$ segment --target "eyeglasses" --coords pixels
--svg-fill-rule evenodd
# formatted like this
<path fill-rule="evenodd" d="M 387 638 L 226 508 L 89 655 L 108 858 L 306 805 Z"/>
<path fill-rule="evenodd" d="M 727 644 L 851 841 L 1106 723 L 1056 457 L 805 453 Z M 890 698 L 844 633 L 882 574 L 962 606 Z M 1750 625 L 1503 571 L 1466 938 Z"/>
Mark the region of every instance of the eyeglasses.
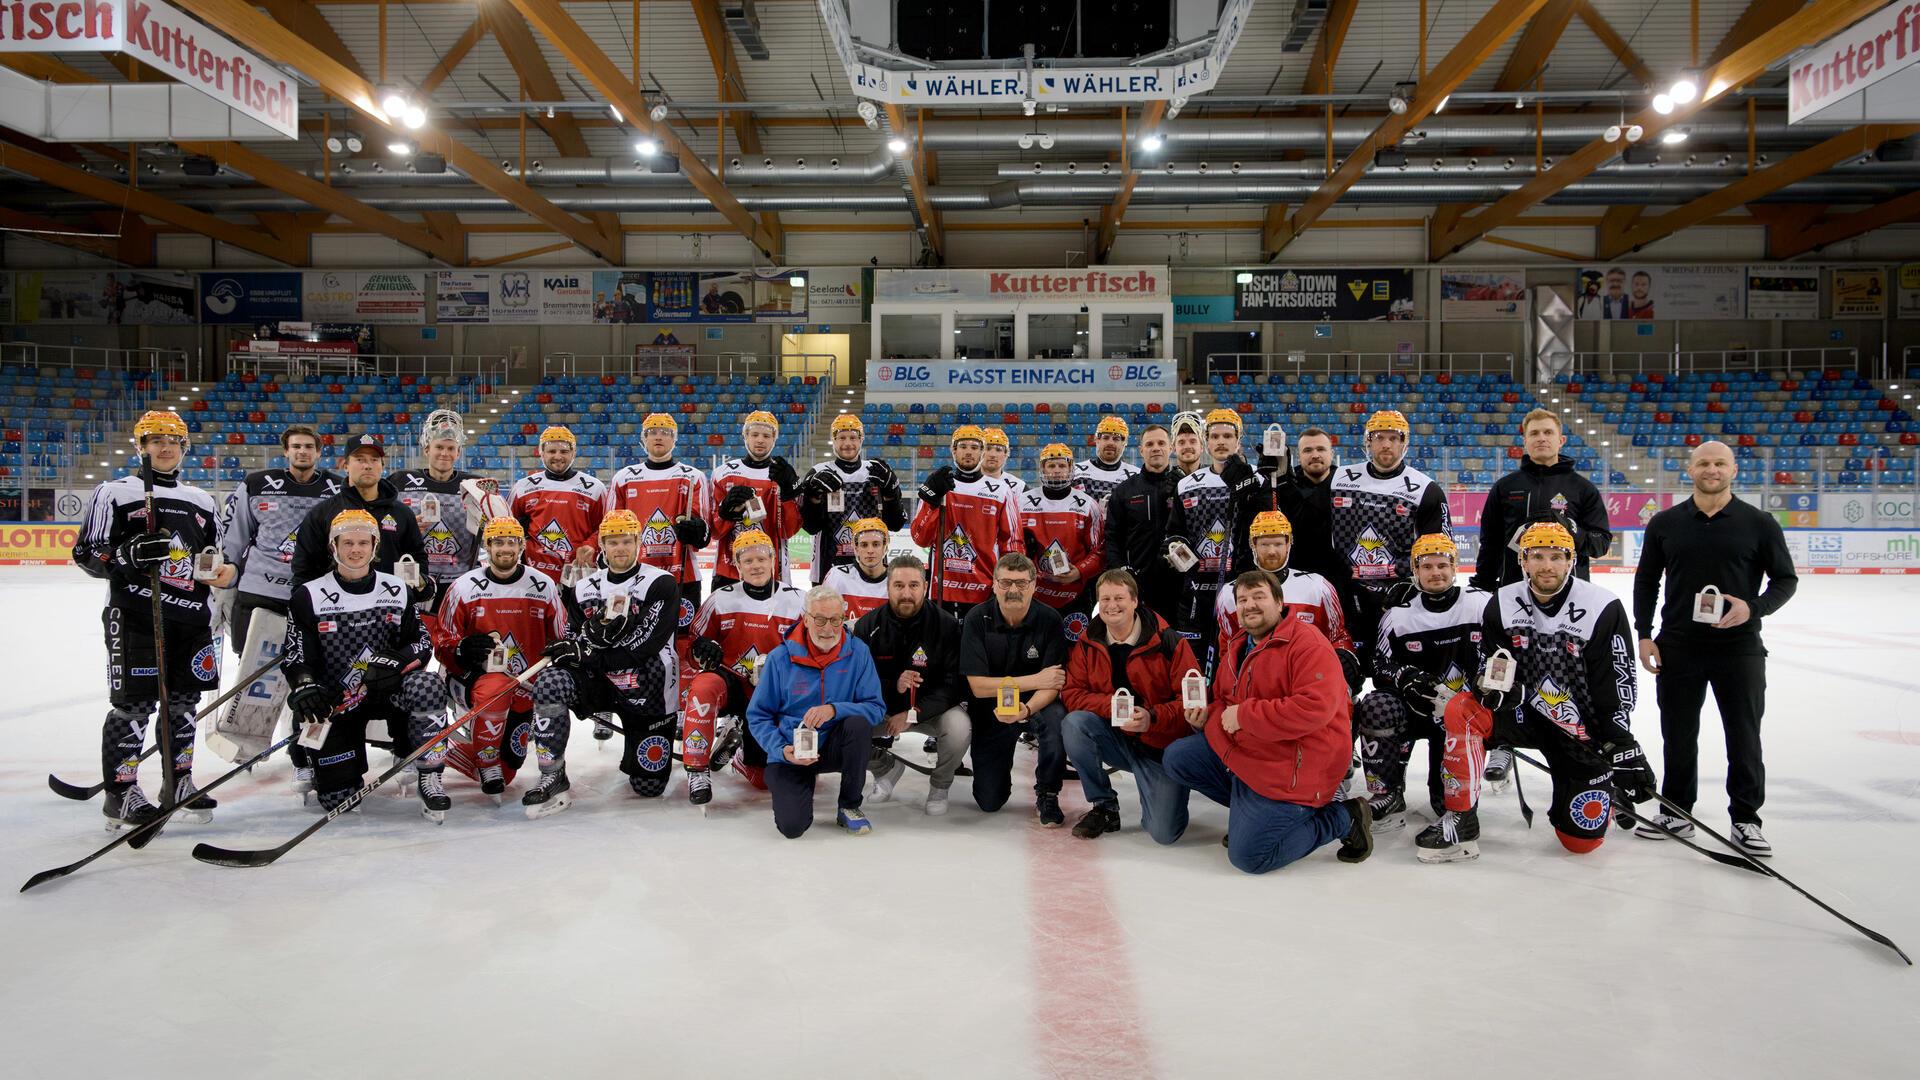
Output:
<path fill-rule="evenodd" d="M 809 613 L 805 617 L 814 624 L 822 627 L 843 625 L 848 619 L 845 615 L 822 616 Z"/>

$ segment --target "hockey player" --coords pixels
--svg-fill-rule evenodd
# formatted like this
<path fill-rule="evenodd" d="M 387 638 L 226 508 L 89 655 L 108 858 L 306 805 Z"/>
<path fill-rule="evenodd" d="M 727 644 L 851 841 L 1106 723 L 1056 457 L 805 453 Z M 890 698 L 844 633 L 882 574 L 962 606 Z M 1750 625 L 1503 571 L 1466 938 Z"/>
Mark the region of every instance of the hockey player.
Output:
<path fill-rule="evenodd" d="M 1209 674 L 1215 669 L 1217 624 L 1215 616 L 1216 599 L 1223 585 L 1251 566 L 1251 560 L 1238 538 L 1245 535 L 1261 503 L 1252 496 L 1260 481 L 1255 471 L 1241 455 L 1241 414 L 1221 407 L 1206 416 L 1206 437 L 1211 466 L 1188 472 L 1179 482 L 1167 532 L 1166 561 L 1185 578 L 1185 590 L 1181 607 L 1172 621 L 1175 628 L 1194 642 L 1194 651 Z M 1188 553 L 1197 561 L 1183 570 L 1179 564 Z M 1177 552 L 1176 542 L 1187 550 Z"/>
<path fill-rule="evenodd" d="M 1123 460 L 1130 433 L 1127 423 L 1118 416 L 1106 415 L 1097 424 L 1094 439 L 1095 454 L 1073 466 L 1073 486 L 1086 493 L 1105 511 L 1110 493 L 1124 481 L 1140 470 Z"/>
<path fill-rule="evenodd" d="M 1294 535 L 1291 523 L 1283 513 L 1269 510 L 1257 513 L 1248 528 L 1249 547 L 1255 567 L 1269 572 L 1280 582 L 1282 615 L 1317 627 L 1334 646 L 1351 688 L 1357 688 L 1360 678 L 1359 665 L 1338 596 L 1332 585 L 1321 575 L 1291 567 Z M 1217 641 L 1227 641 L 1240 630 L 1234 590 L 1223 587 L 1216 601 Z"/>
<path fill-rule="evenodd" d="M 732 540 L 736 532 L 755 527 L 773 539 L 776 548 L 777 578 L 784 585 L 788 578 L 787 541 L 801 529 L 801 515 L 797 499 L 799 479 L 792 465 L 783 457 L 772 454 L 780 431 L 778 421 L 771 412 L 755 411 L 746 416 L 741 428 L 746 455 L 723 460 L 712 472 L 712 492 L 715 509 L 716 562 L 713 587 L 740 580 L 732 559 Z"/>
<path fill-rule="evenodd" d="M 641 524 L 639 555 L 641 562 L 667 572 L 677 583 L 679 599 L 677 625 L 683 635 L 689 628 L 701 595 L 701 582 L 694 554 L 708 545 L 711 535 L 712 486 L 706 474 L 674 458 L 678 424 L 668 413 L 656 412 L 646 416 L 641 427 L 648 460 L 621 468 L 614 476 L 607 491 L 606 510 L 630 510 Z"/>
<path fill-rule="evenodd" d="M 280 439 L 287 466 L 250 472 L 229 496 L 222 515 L 220 546 L 224 558 L 238 570 L 237 593 L 229 616 L 235 653 L 245 658 L 253 611 L 262 608 L 284 617 L 294 585 L 292 566 L 300 523 L 315 504 L 340 492 L 343 481 L 328 470 L 317 468 L 321 444 L 315 428 L 295 424 L 284 430 Z M 283 631 L 272 636 L 276 644 L 285 636 Z"/>
<path fill-rule="evenodd" d="M 443 727 L 446 692 L 442 677 L 425 669 L 432 650 L 406 586 L 392 575 L 373 568 L 382 529 L 367 510 L 349 509 L 337 513 L 328 526 L 328 545 L 335 557 L 335 569 L 297 587 L 291 597 L 284 665 L 289 687 L 288 702 L 299 725 L 319 725 L 312 782 L 322 810 L 332 811 L 360 788 L 366 769 L 366 725 L 374 719 L 386 721 L 399 753 L 409 753 Z M 446 744 L 443 738 L 419 759 L 422 812 L 430 821 L 441 823 L 450 804 L 438 779 Z"/>
<path fill-rule="evenodd" d="M 1405 463 L 1411 428 L 1404 414 L 1391 409 L 1373 412 L 1364 425 L 1367 462 L 1336 467 L 1330 494 L 1334 550 L 1351 566 L 1355 606 L 1354 636 L 1370 668 L 1380 614 L 1392 601 L 1412 595 L 1410 552 L 1416 536 L 1449 532 L 1449 518 L 1445 488 L 1422 472 Z"/>
<path fill-rule="evenodd" d="M 833 587 L 845 599 L 849 620 L 856 620 L 888 601 L 888 553 L 892 534 L 879 518 L 867 518 L 856 522 L 850 527 L 853 534 L 856 559 L 854 563 L 837 566 L 829 571 L 823 583 Z"/>
<path fill-rule="evenodd" d="M 1203 467 L 1206 425 L 1201 414 L 1193 409 L 1177 413 L 1172 422 L 1174 468 L 1183 477 Z"/>
<path fill-rule="evenodd" d="M 1441 722 L 1447 701 L 1478 671 L 1482 624 L 1490 594 L 1457 582 L 1457 547 L 1444 533 L 1417 538 L 1411 552 L 1417 595 L 1385 610 L 1379 622 L 1374 679 L 1377 688 L 1360 699 L 1353 712 L 1377 831 L 1392 831 L 1405 826 L 1405 774 L 1415 740 L 1428 739 L 1428 794 L 1436 818 L 1444 813 L 1443 756 L 1445 737 Z"/>
<path fill-rule="evenodd" d="M 702 654 L 693 660 L 696 670 L 713 669 L 711 646 L 718 646 L 717 664 L 733 670 L 751 686 L 757 686 L 765 659 L 800 620 L 804 611 L 803 592 L 776 579 L 773 541 L 764 531 L 749 528 L 734 535 L 732 557 L 742 576 L 741 580 L 716 588 L 701 607 L 693 622 L 694 646 Z M 742 739 L 739 728 L 719 732 L 714 723 L 725 711 L 744 711 L 744 704 L 729 700 L 696 716 L 690 702 L 682 742 L 700 742 L 712 747 L 716 757 Z M 753 739 L 745 739 L 739 757 L 725 757 L 753 786 L 764 788 L 765 754 Z M 690 802 L 704 803 L 710 776 L 704 771 L 690 771 L 688 777 Z"/>
<path fill-rule="evenodd" d="M 471 570 L 479 561 L 477 532 L 489 509 L 476 505 L 466 481 L 480 482 L 484 478 L 456 467 L 467 438 L 459 414 L 451 410 L 438 409 L 429 414 L 421 429 L 420 444 L 422 467 L 399 470 L 392 479 L 400 499 L 414 514 L 422 533 L 427 555 L 424 571 L 443 587 Z"/>
<path fill-rule="evenodd" d="M 955 429 L 951 443 L 953 463 L 929 473 L 919 487 L 920 502 L 912 522 L 911 535 L 915 542 L 930 547 L 933 566 L 931 585 L 934 602 L 958 617 L 990 594 L 994 564 L 1002 554 L 1020 547 L 1021 527 L 1018 508 L 1006 484 L 986 477 L 979 470 L 986 437 L 982 429 L 969 423 Z"/>
<path fill-rule="evenodd" d="M 510 491 L 510 511 L 529 537 L 523 562 L 558 582 L 567 577 L 570 565 L 578 575 L 593 568 L 598 553 L 593 545 L 604 508 L 606 486 L 596 477 L 575 467 L 577 439 L 569 427 L 549 426 L 539 435 L 538 448 L 544 468 L 517 480 Z"/>
<path fill-rule="evenodd" d="M 297 586 L 331 572 L 334 561 L 329 538 L 332 519 L 347 508 L 365 510 L 379 524 L 380 532 L 373 568 L 384 573 L 396 573 L 400 556 L 410 557 L 418 568 L 422 585 L 413 591 L 416 602 L 428 602 L 435 591 L 434 579 L 427 575 L 424 540 L 413 512 L 400 500 L 394 482 L 383 478 L 385 447 L 381 439 L 370 432 L 351 437 L 344 445 L 345 486 L 337 493 L 314 506 L 300 524 L 294 552 L 293 575 Z"/>
<path fill-rule="evenodd" d="M 832 421 L 831 434 L 834 458 L 813 467 L 801 483 L 800 502 L 803 528 L 814 536 L 811 581 L 820 584 L 831 567 L 855 561 L 854 539 L 848 526 L 865 518 L 878 518 L 892 531 L 907 525 L 898 477 L 883 461 L 863 456 L 864 429 L 857 415 L 841 414 Z"/>
<path fill-rule="evenodd" d="M 211 587 L 231 587 L 236 568 L 226 563 L 210 581 L 195 578 L 194 555 L 214 544 L 216 508 L 210 495 L 179 480 L 179 467 L 191 440 L 187 426 L 176 412 L 148 411 L 134 425 L 134 436 L 144 460 L 143 471 L 102 482 L 93 492 L 71 559 L 85 572 L 110 584 L 102 617 L 108 661 L 110 707 L 102 730 L 103 808 L 110 829 L 149 822 L 161 813 L 138 786 L 138 766 L 147 730 L 157 705 L 170 728 L 172 799 L 184 807 L 184 818 L 202 822 L 209 820 L 216 801 L 196 793 L 190 777 L 195 741 L 194 713 L 201 694 L 218 686 L 219 663 L 212 631 Z M 153 620 L 153 590 L 160 588 L 165 622 L 157 628 Z M 164 647 L 166 671 L 161 674 L 155 660 L 157 644 Z M 150 477 L 152 516 L 149 520 L 145 474 Z M 159 703 L 161 681 L 167 698 Z"/>
<path fill-rule="evenodd" d="M 1019 507 L 1024 549 L 1037 568 L 1036 598 L 1061 612 L 1068 641 L 1077 641 L 1087 627 L 1095 596 L 1091 586 L 1104 568 L 1104 508 L 1095 497 L 1073 486 L 1073 454 L 1065 444 L 1054 443 L 1042 448 L 1040 462 L 1043 485 L 1020 496 Z"/>
<path fill-rule="evenodd" d="M 1423 862 L 1471 859 L 1478 855 L 1477 803 L 1485 740 L 1497 729 L 1505 744 L 1539 749 L 1552 772 L 1553 792 L 1549 815 L 1561 845 L 1578 855 L 1601 845 L 1615 808 L 1615 797 L 1636 803 L 1653 799 L 1656 781 L 1643 751 L 1629 729 L 1637 691 L 1631 630 L 1623 603 L 1603 587 L 1574 577 L 1575 542 L 1564 526 L 1549 522 L 1529 527 L 1519 541 L 1526 580 L 1501 587 L 1485 610 L 1479 651 L 1484 671 L 1474 690 L 1454 694 L 1445 708 L 1446 747 L 1443 780 L 1447 812 L 1416 838 L 1416 853 Z M 1489 687 L 1506 657 L 1511 657 L 1509 689 Z"/>
<path fill-rule="evenodd" d="M 459 771 L 480 781 L 482 791 L 498 804 L 515 771 L 524 764 L 529 740 L 536 744 L 541 779 L 523 800 L 530 818 L 562 810 L 571 802 L 563 762 L 569 731 L 566 705 L 574 696 L 571 676 L 562 668 L 549 666 L 536 675 L 530 690 L 515 687 L 512 682 L 555 641 L 565 638 L 566 621 L 558 583 L 522 562 L 526 534 L 518 521 L 504 516 L 487 522 L 480 533 L 487 564 L 458 578 L 443 595 L 432 634 L 434 650 L 446 674 L 455 713 L 475 711 L 466 735 L 456 736 L 445 759 Z"/>
<path fill-rule="evenodd" d="M 1012 491 L 1016 499 L 1028 490 L 1028 485 L 1022 478 L 1005 473 L 1005 465 L 1010 453 L 1010 440 L 1003 427 L 983 427 L 983 449 L 980 469 L 983 475 L 1006 484 Z"/>
<path fill-rule="evenodd" d="M 547 646 L 543 654 L 574 675 L 571 708 L 578 716 L 610 711 L 620 718 L 625 744 L 621 768 L 636 796 L 658 797 L 667 789 L 675 715 L 679 705 L 679 665 L 673 642 L 680 597 L 672 574 L 639 560 L 643 526 L 631 510 L 613 508 L 601 520 L 598 543 L 605 568 L 561 589 L 568 636 Z"/>

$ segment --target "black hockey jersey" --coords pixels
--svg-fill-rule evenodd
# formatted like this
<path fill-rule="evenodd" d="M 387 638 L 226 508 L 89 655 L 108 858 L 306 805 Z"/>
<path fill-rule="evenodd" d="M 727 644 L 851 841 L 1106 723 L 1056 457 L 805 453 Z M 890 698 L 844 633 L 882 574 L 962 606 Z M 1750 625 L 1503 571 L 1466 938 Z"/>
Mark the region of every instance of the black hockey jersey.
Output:
<path fill-rule="evenodd" d="M 298 586 L 291 595 L 285 643 L 285 674 L 291 684 L 307 680 L 338 689 L 342 709 L 355 709 L 365 697 L 364 681 L 367 659 L 376 653 L 389 652 L 402 656 L 402 666 L 417 662 L 423 666 L 432 660 L 431 645 L 413 609 L 406 586 L 391 574 L 375 571 L 357 581 L 344 582 L 333 571 Z"/>
<path fill-rule="evenodd" d="M 891 469 L 875 459 L 863 458 L 851 465 L 837 458 L 817 464 L 803 477 L 800 504 L 802 528 L 815 536 L 810 578 L 815 585 L 823 581 L 826 571 L 833 566 L 855 561 L 851 524 L 868 517 L 879 518 L 891 530 L 899 530 L 907 525 L 898 479 Z M 829 470 L 836 471 L 842 486 L 844 510 L 837 513 L 827 509 L 827 498 L 806 481 Z"/>
<path fill-rule="evenodd" d="M 1631 715 L 1638 695 L 1635 651 L 1624 603 L 1605 588 L 1573 577 L 1566 588 L 1547 605 L 1535 600 L 1526 581 L 1502 587 L 1485 609 L 1481 657 L 1505 647 L 1516 660 L 1517 717 L 1522 725 L 1552 722 L 1576 738 L 1602 743 L 1631 739 Z"/>
<path fill-rule="evenodd" d="M 1449 515 L 1444 487 L 1419 470 L 1404 464 L 1390 473 L 1380 474 L 1369 464 L 1343 465 L 1335 468 L 1330 492 L 1334 551 L 1349 563 L 1355 584 L 1376 586 L 1411 577 L 1410 553 L 1413 542 L 1420 535 L 1449 531 Z"/>
<path fill-rule="evenodd" d="M 1396 686 L 1402 669 L 1413 668 L 1433 676 L 1439 683 L 1456 692 L 1466 687 L 1480 669 L 1480 648 L 1489 594 L 1475 588 L 1456 586 L 1437 597 L 1421 593 L 1404 604 L 1386 609 L 1380 617 L 1374 672 L 1377 686 Z"/>
<path fill-rule="evenodd" d="M 142 477 L 136 473 L 106 481 L 95 488 L 72 553 L 73 561 L 89 575 L 109 581 L 109 601 L 138 626 L 151 625 L 151 577 L 113 564 L 113 550 L 135 535 L 149 531 Z M 166 622 L 199 627 L 210 626 L 212 613 L 210 587 L 192 576 L 193 555 L 216 542 L 217 512 L 212 497 L 200 488 L 180 483 L 175 475 L 155 474 L 154 509 L 159 518 L 159 530 L 173 538 L 172 555 L 159 569 Z"/>
<path fill-rule="evenodd" d="M 1095 457 L 1074 463 L 1072 474 L 1072 485 L 1096 500 L 1104 511 L 1109 496 L 1123 481 L 1139 472 L 1139 468 L 1122 460 L 1109 466 Z"/>
<path fill-rule="evenodd" d="M 641 714 L 665 715 L 678 710 L 678 659 L 673 640 L 678 624 L 679 587 L 672 574 L 645 563 L 639 563 L 620 575 L 604 568 L 561 590 L 568 637 L 595 641 L 599 622 L 610 596 L 623 591 L 628 597 L 627 629 L 617 640 L 596 649 L 586 667 L 589 673 L 607 678 Z"/>
<path fill-rule="evenodd" d="M 230 493 L 221 514 L 219 545 L 225 559 L 239 569 L 237 588 L 241 593 L 287 601 L 295 584 L 293 566 L 300 525 L 312 507 L 340 492 L 344 481 L 326 470 L 318 470 L 304 483 L 296 480 L 286 468 L 274 468 L 252 472 Z"/>

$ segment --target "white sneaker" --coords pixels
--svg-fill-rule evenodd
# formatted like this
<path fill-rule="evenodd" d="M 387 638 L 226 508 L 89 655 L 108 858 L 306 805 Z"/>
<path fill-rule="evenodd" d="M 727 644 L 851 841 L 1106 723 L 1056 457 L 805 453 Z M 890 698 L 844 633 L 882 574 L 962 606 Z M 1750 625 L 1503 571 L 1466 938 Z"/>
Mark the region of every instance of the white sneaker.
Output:
<path fill-rule="evenodd" d="M 932 787 L 929 792 L 925 806 L 925 813 L 930 816 L 942 816 L 946 814 L 949 808 L 950 789 L 946 788 Z"/>
<path fill-rule="evenodd" d="M 886 773 L 875 776 L 871 796 L 875 802 L 886 802 L 892 799 L 896 785 L 906 772 L 906 765 L 896 758 Z"/>
<path fill-rule="evenodd" d="M 1762 834 L 1760 825 L 1751 823 L 1737 823 L 1733 825 L 1732 836 L 1736 843 L 1750 855 L 1757 857 L 1771 857 L 1773 850 L 1772 846 Z"/>
<path fill-rule="evenodd" d="M 1679 837 L 1690 838 L 1694 836 L 1696 830 L 1693 824 L 1676 816 L 1661 814 L 1649 820 L 1644 819 L 1635 827 L 1634 834 L 1639 837 L 1656 840 L 1663 840 L 1667 838 L 1666 832 L 1670 832 Z"/>

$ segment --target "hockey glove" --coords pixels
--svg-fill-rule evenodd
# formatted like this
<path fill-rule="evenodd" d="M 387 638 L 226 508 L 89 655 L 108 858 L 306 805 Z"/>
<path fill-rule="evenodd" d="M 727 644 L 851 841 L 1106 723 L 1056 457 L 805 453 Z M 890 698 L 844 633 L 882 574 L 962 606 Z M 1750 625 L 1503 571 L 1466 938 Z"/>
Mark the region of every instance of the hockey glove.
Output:
<path fill-rule="evenodd" d="M 1035 534 L 1030 530 L 1023 530 L 1024 550 L 1028 558 L 1034 562 L 1036 566 L 1042 566 L 1042 558 L 1045 549 Z"/>
<path fill-rule="evenodd" d="M 800 480 L 794 468 L 784 457 L 775 456 L 770 459 L 768 466 L 768 476 L 777 486 L 780 498 L 784 500 L 793 498 Z"/>
<path fill-rule="evenodd" d="M 439 582 L 429 575 L 422 574 L 420 587 L 414 588 L 409 588 L 409 604 L 416 607 L 424 606 L 431 609 L 439 591 Z"/>
<path fill-rule="evenodd" d="M 1654 799 L 1657 781 L 1641 747 L 1635 740 L 1604 744 L 1600 751 L 1612 767 L 1612 783 L 1619 795 L 1634 805 Z"/>
<path fill-rule="evenodd" d="M 719 642 L 712 638 L 695 638 L 691 646 L 691 659 L 697 669 L 708 672 L 717 671 L 725 667 L 723 649 Z"/>
<path fill-rule="evenodd" d="M 717 512 L 719 517 L 729 522 L 738 523 L 746 519 L 746 506 L 755 494 L 750 487 L 743 484 L 730 487 L 719 506 Z"/>
<path fill-rule="evenodd" d="M 883 492 L 891 490 L 897 491 L 898 485 L 898 478 L 892 469 L 883 462 L 878 460 L 869 460 L 868 465 L 868 474 L 870 482 L 874 484 Z"/>
<path fill-rule="evenodd" d="M 464 636 L 457 645 L 456 658 L 461 668 L 470 673 L 482 673 L 486 671 L 489 658 L 496 643 L 491 635 L 477 633 Z"/>
<path fill-rule="evenodd" d="M 925 503 L 937 509 L 942 505 L 946 496 L 954 490 L 955 482 L 952 467 L 942 466 L 928 475 L 918 489 L 920 498 Z"/>
<path fill-rule="evenodd" d="M 1494 690 L 1476 686 L 1472 691 L 1474 697 L 1491 713 L 1500 713 L 1517 709 L 1526 698 L 1526 687 L 1517 681 L 1513 689 L 1505 691 Z"/>
<path fill-rule="evenodd" d="M 1336 649 L 1336 654 L 1340 661 L 1346 681 L 1352 693 L 1357 696 L 1360 687 L 1365 678 L 1365 672 L 1361 661 L 1354 651 L 1346 649 Z"/>
<path fill-rule="evenodd" d="M 365 662 L 364 687 L 372 694 L 388 694 L 398 688 L 405 672 L 407 661 L 393 652 L 383 651 L 372 654 Z"/>
<path fill-rule="evenodd" d="M 1433 708 L 1433 700 L 1439 692 L 1439 681 L 1430 673 L 1409 665 L 1396 672 L 1393 678 L 1394 688 L 1405 703 L 1424 715 L 1431 715 Z"/>
<path fill-rule="evenodd" d="M 677 539 L 687 547 L 696 549 L 704 547 L 708 543 L 709 531 L 705 521 L 694 517 L 682 517 L 673 522 L 672 527 Z"/>
<path fill-rule="evenodd" d="M 333 694 L 325 687 L 309 679 L 304 679 L 289 689 L 287 701 L 298 723 L 315 723 L 327 720 L 333 707 Z"/>
<path fill-rule="evenodd" d="M 168 535 L 156 533 L 143 533 L 126 540 L 113 553 L 113 562 L 124 569 L 139 572 L 145 572 L 166 563 L 171 557 L 172 541 Z"/>
<path fill-rule="evenodd" d="M 1404 605 L 1412 601 L 1418 593 L 1417 585 L 1410 581 L 1396 581 L 1385 590 L 1385 607 L 1391 608 Z"/>
<path fill-rule="evenodd" d="M 629 614 L 613 620 L 606 620 L 596 617 L 592 617 L 582 620 L 580 628 L 583 636 L 589 645 L 596 650 L 612 648 L 616 646 L 627 637 L 632 626 L 633 615 Z"/>
<path fill-rule="evenodd" d="M 823 498 L 826 493 L 844 488 L 844 479 L 837 466 L 829 464 L 827 467 L 819 469 L 810 474 L 809 481 L 817 484 Z"/>
<path fill-rule="evenodd" d="M 591 656 L 591 649 L 581 639 L 567 638 L 549 643 L 543 651 L 542 656 L 563 667 L 577 669 L 583 666 Z"/>
<path fill-rule="evenodd" d="M 1259 485 L 1259 476 L 1242 456 L 1235 454 L 1226 459 L 1221 467 L 1220 476 L 1234 497 L 1239 498 L 1249 489 Z"/>

